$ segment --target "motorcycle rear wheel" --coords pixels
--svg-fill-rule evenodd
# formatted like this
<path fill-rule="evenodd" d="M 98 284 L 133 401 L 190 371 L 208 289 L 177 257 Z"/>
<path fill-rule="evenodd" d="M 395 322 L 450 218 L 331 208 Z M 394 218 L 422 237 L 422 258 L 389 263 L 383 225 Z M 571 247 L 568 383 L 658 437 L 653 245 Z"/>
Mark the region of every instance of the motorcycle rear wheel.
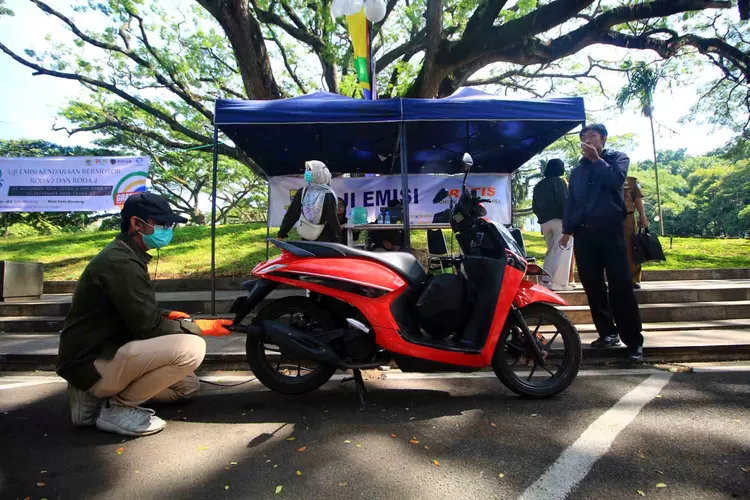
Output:
<path fill-rule="evenodd" d="M 327 382 L 336 371 L 337 367 L 306 360 L 285 358 L 278 346 L 269 345 L 248 336 L 246 342 L 247 361 L 253 373 L 260 382 L 271 390 L 288 395 L 296 395 L 313 391 Z M 289 324 L 294 327 L 314 334 L 317 331 L 326 331 L 336 328 L 336 322 L 329 312 L 306 297 L 287 297 L 272 302 L 259 311 L 253 322 L 257 324 L 265 320 L 277 321 Z M 277 352 L 278 356 L 273 360 L 269 359 L 269 352 Z M 301 375 L 304 367 L 305 374 Z"/>
<path fill-rule="evenodd" d="M 532 349 L 513 320 L 507 322 L 496 347 L 492 362 L 493 370 L 502 383 L 516 394 L 531 398 L 547 398 L 560 393 L 572 383 L 579 371 L 582 355 L 580 337 L 576 328 L 563 312 L 548 304 L 534 303 L 520 310 L 531 333 L 535 337 L 548 365 L 542 368 L 533 357 Z"/>

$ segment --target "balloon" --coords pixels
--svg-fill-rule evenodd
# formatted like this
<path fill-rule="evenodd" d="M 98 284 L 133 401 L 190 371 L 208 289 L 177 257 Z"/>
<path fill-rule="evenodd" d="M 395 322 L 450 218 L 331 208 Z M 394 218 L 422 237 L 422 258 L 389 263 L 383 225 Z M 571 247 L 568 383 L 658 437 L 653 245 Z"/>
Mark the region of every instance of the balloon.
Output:
<path fill-rule="evenodd" d="M 346 11 L 348 0 L 333 0 L 331 7 L 331 13 L 334 18 L 341 17 L 346 15 Z"/>
<path fill-rule="evenodd" d="M 356 14 L 362 10 L 364 2 L 364 0 L 346 0 L 346 9 L 345 14 L 348 16 Z"/>
<path fill-rule="evenodd" d="M 386 5 L 384 0 L 366 0 L 365 7 L 365 15 L 367 19 L 373 23 L 377 23 L 381 21 L 385 18 L 386 12 Z"/>

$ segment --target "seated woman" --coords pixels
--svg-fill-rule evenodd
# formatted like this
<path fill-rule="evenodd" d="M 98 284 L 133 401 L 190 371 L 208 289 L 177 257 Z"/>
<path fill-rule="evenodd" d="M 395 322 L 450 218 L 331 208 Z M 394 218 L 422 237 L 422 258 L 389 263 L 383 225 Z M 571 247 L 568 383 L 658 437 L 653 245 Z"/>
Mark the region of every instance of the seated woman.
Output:
<path fill-rule="evenodd" d="M 340 197 L 338 198 L 337 215 L 340 225 L 342 237 L 342 244 L 348 245 L 348 236 L 347 231 L 345 227 L 348 222 L 348 218 L 346 216 L 346 201 Z M 354 241 L 357 241 L 359 238 L 360 231 L 352 231 Z"/>
<path fill-rule="evenodd" d="M 330 185 L 331 175 L 325 164 L 319 161 L 314 160 L 305 162 L 305 169 L 304 178 L 307 186 L 297 192 L 283 219 L 278 235 L 278 239 L 284 239 L 302 216 L 312 225 L 323 225 L 322 231 L 313 241 L 341 243 L 341 228 L 337 213 L 337 198 Z"/>
<path fill-rule="evenodd" d="M 404 230 L 375 230 L 370 232 L 371 247 L 373 251 L 400 251 L 403 245 L 404 239 Z M 388 202 L 388 207 L 391 208 L 402 207 L 402 202 L 395 199 Z"/>

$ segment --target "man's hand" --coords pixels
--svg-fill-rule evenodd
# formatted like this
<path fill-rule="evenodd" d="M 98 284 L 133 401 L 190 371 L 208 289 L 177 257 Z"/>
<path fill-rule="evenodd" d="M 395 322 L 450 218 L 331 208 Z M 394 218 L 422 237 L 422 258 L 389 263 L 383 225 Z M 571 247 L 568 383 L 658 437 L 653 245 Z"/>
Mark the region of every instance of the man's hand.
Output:
<path fill-rule="evenodd" d="M 233 321 L 230 319 L 199 319 L 192 321 L 198 326 L 201 331 L 201 335 L 210 336 L 218 336 L 229 335 L 232 333 L 224 327 L 227 326 L 232 325 Z"/>
<path fill-rule="evenodd" d="M 648 228 L 649 224 L 648 220 L 645 214 L 640 214 L 638 224 L 639 228 L 643 229 Z"/>
<path fill-rule="evenodd" d="M 570 235 L 568 234 L 564 234 L 566 235 L 563 235 L 559 243 L 559 247 L 564 250 L 568 248 L 568 244 L 570 240 Z"/>
<path fill-rule="evenodd" d="M 190 315 L 184 312 L 178 311 L 168 311 L 170 312 L 166 315 L 164 317 L 171 320 L 177 320 L 181 319 L 190 318 Z"/>
<path fill-rule="evenodd" d="M 582 155 L 586 158 L 593 163 L 599 160 L 600 158 L 598 151 L 594 147 L 582 142 L 581 144 Z"/>

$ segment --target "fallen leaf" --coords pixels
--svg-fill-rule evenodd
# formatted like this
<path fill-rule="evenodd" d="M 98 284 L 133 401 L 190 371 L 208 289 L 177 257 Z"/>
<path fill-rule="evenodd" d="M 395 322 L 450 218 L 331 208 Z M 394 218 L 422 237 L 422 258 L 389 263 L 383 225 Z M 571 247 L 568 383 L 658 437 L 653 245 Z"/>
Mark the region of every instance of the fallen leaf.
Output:
<path fill-rule="evenodd" d="M 344 440 L 344 443 L 348 444 L 351 443 L 351 440 Z"/>
<path fill-rule="evenodd" d="M 430 448 L 428 445 L 424 445 L 424 449 L 429 450 Z"/>
<path fill-rule="evenodd" d="M 236 465 L 239 463 L 236 461 L 232 461 L 231 460 L 230 465 Z"/>
<path fill-rule="evenodd" d="M 492 422 L 489 424 L 493 427 L 497 427 L 497 424 L 493 422 Z"/>
<path fill-rule="evenodd" d="M 43 473 L 41 474 L 47 473 L 47 470 L 41 470 L 40 473 Z"/>
<path fill-rule="evenodd" d="M 397 435 L 396 434 L 391 434 L 391 438 L 395 438 L 393 439 L 397 438 Z"/>
<path fill-rule="evenodd" d="M 205 445 L 202 445 L 197 448 L 198 451 L 204 451 L 208 449 L 209 447 Z"/>
<path fill-rule="evenodd" d="M 269 459 L 265 461 L 267 462 L 265 463 L 269 463 L 272 461 Z"/>
<path fill-rule="evenodd" d="M 125 449 L 124 447 L 121 447 L 117 449 L 116 452 L 117 455 L 122 455 L 124 453 Z"/>
<path fill-rule="evenodd" d="M 539 415 L 535 413 L 530 415 L 532 416 L 530 417 L 536 417 Z"/>
<path fill-rule="evenodd" d="M 348 486 L 346 485 L 349 483 L 345 482 L 340 482 L 336 484 L 339 486 L 342 487 Z"/>
<path fill-rule="evenodd" d="M 644 497 L 646 496 L 645 492 L 641 490 L 637 490 L 637 494 L 640 496 L 644 496 Z"/>
<path fill-rule="evenodd" d="M 354 446 L 359 447 L 363 446 L 362 445 L 358 443 Z"/>
<path fill-rule="evenodd" d="M 276 464 L 272 467 L 274 468 L 278 468 L 278 464 Z"/>
<path fill-rule="evenodd" d="M 664 483 L 657 483 L 656 486 L 656 488 L 665 488 L 668 486 Z"/>
<path fill-rule="evenodd" d="M 505 476 L 505 474 L 503 473 L 499 473 L 498 477 L 500 478 L 504 478 Z"/>
<path fill-rule="evenodd" d="M 639 458 L 644 459 L 647 457 L 644 454 L 640 453 L 638 454 Z"/>
<path fill-rule="evenodd" d="M 296 474 L 297 476 L 301 476 L 303 475 L 302 471 L 298 470 L 297 469 Z"/>
<path fill-rule="evenodd" d="M 662 398 L 662 395 L 658 394 L 654 397 L 658 398 Z"/>
<path fill-rule="evenodd" d="M 135 472 L 137 475 L 140 471 L 139 470 L 135 470 Z"/>
<path fill-rule="evenodd" d="M 291 436 L 285 439 L 288 441 L 293 441 L 297 438 L 295 437 Z"/>
<path fill-rule="evenodd" d="M 229 490 L 230 488 L 230 486 L 229 485 L 225 485 L 224 488 L 225 490 Z"/>
<path fill-rule="evenodd" d="M 665 474 L 663 473 L 665 472 L 658 470 L 656 470 L 654 471 L 661 475 Z"/>
<path fill-rule="evenodd" d="M 277 485 L 275 489 L 275 494 L 280 494 L 283 489 L 283 485 Z"/>
<path fill-rule="evenodd" d="M 744 467 L 740 467 L 740 470 L 746 473 L 750 473 L 750 467 L 746 468 Z"/>
<path fill-rule="evenodd" d="M 303 446 L 297 449 L 297 452 L 302 452 L 306 451 L 307 447 L 307 445 Z"/>
<path fill-rule="evenodd" d="M 225 466 L 225 470 L 231 470 L 231 467 L 227 466 Z"/>
<path fill-rule="evenodd" d="M 438 460 L 433 460 L 432 462 L 435 466 L 440 467 L 440 464 Z"/>
<path fill-rule="evenodd" d="M 409 420 L 412 421 L 410 420 L 415 420 L 416 417 L 412 416 Z"/>
<path fill-rule="evenodd" d="M 38 487 L 42 487 L 46 486 L 46 483 L 42 482 L 38 482 L 36 483 Z"/>
<path fill-rule="evenodd" d="M 419 444 L 419 441 L 417 439 L 413 438 L 409 440 L 409 443 L 414 444 Z"/>

